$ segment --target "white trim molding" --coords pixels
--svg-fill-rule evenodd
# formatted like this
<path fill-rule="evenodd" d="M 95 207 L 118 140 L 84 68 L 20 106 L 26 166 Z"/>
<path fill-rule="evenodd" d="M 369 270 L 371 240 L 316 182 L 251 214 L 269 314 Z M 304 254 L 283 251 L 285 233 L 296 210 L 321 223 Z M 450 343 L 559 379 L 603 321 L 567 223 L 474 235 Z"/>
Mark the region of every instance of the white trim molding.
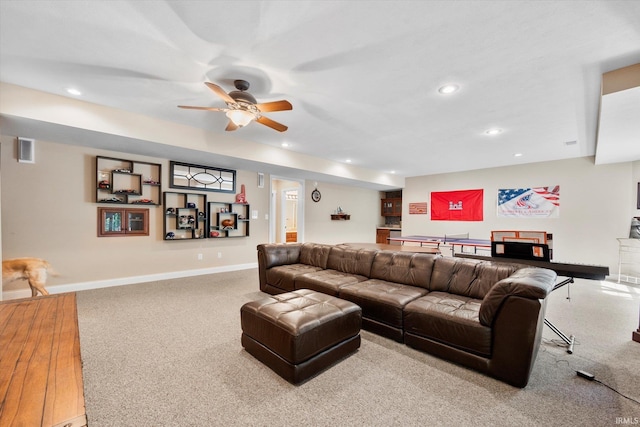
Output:
<path fill-rule="evenodd" d="M 214 267 L 202 269 L 171 272 L 139 276 L 126 277 L 106 280 L 47 286 L 47 290 L 52 294 L 56 294 L 111 287 L 136 284 L 162 280 L 172 279 L 202 275 L 213 274 L 243 270 L 258 268 L 258 263 L 249 263 L 245 264 L 241 264 L 218 267 Z M 2 295 L 4 301 L 9 300 L 31 297 L 31 291 L 27 286 L 27 289 L 4 291 Z"/>

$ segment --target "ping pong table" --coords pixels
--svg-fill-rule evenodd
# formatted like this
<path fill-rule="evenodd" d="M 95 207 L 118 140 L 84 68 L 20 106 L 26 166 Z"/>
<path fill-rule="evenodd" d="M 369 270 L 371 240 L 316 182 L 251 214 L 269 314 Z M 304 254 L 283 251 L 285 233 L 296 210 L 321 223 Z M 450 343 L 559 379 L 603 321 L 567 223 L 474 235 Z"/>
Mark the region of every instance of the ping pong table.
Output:
<path fill-rule="evenodd" d="M 447 245 L 451 247 L 452 255 L 455 251 L 456 246 L 460 247 L 460 252 L 464 252 L 464 248 L 465 246 L 473 248 L 473 252 L 476 253 L 478 249 L 487 250 L 491 251 L 491 241 L 482 239 L 469 239 L 468 234 L 462 235 L 430 236 L 415 235 L 395 237 L 390 237 L 386 240 L 390 242 L 399 242 L 403 246 L 405 242 L 418 243 L 422 246 L 434 246 L 439 249 L 441 245 Z"/>

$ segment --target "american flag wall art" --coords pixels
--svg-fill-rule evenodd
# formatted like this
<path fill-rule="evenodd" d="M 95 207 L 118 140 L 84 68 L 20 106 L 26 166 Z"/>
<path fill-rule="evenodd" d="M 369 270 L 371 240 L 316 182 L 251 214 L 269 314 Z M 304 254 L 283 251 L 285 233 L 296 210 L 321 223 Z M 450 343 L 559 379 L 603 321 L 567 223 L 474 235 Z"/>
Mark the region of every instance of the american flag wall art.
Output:
<path fill-rule="evenodd" d="M 555 186 L 512 189 L 499 189 L 498 194 L 497 217 L 541 218 L 558 218 L 560 206 L 560 185 Z"/>

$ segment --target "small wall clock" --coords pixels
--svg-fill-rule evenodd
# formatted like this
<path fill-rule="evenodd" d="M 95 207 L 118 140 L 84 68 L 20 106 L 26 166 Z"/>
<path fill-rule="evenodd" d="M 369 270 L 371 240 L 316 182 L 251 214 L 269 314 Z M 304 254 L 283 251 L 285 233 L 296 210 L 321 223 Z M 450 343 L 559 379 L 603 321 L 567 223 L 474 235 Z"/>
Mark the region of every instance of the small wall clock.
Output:
<path fill-rule="evenodd" d="M 321 194 L 317 188 L 316 189 L 315 188 L 311 194 L 311 197 L 314 202 L 319 202 L 321 198 Z"/>

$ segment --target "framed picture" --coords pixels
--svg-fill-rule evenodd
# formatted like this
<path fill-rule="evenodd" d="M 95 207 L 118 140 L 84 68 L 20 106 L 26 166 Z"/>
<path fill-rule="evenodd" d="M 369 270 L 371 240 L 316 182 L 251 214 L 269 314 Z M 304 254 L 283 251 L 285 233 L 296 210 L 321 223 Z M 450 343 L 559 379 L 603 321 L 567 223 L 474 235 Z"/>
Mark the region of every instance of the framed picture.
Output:
<path fill-rule="evenodd" d="M 418 203 L 409 203 L 409 214 L 427 214 L 427 202 L 420 202 Z"/>
<path fill-rule="evenodd" d="M 640 182 L 638 183 L 637 200 L 637 209 L 640 209 Z"/>
<path fill-rule="evenodd" d="M 197 190 L 230 193 L 235 193 L 236 181 L 236 171 L 227 169 L 170 161 L 170 187 L 173 188 Z"/>

